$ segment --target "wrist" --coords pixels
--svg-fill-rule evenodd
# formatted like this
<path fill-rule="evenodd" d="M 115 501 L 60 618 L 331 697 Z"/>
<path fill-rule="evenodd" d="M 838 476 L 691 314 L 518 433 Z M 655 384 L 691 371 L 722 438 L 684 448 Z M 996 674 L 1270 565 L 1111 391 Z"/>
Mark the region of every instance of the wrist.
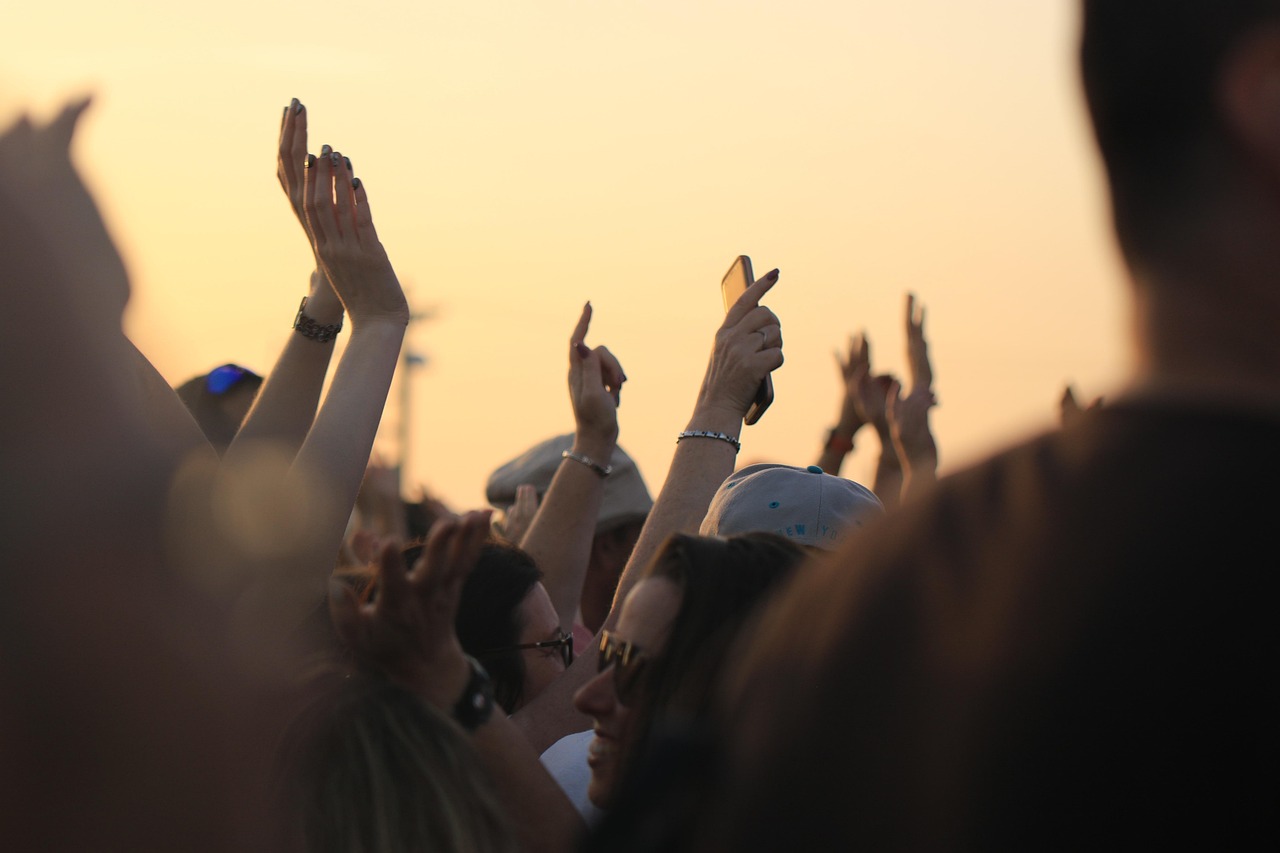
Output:
<path fill-rule="evenodd" d="M 336 324 L 342 320 L 344 313 L 343 305 L 330 285 L 327 278 L 321 269 L 311 273 L 310 289 L 307 301 L 307 314 L 323 325 Z"/>
<path fill-rule="evenodd" d="M 867 422 L 859 413 L 856 407 L 848 404 L 842 407 L 834 429 L 841 437 L 852 438 L 855 433 L 864 426 Z"/>
<path fill-rule="evenodd" d="M 455 659 L 436 667 L 428 667 L 417 661 L 388 669 L 388 676 L 416 694 L 429 704 L 446 713 L 451 713 L 453 707 L 466 688 L 472 674 L 469 662 L 465 655 L 459 654 Z"/>
<path fill-rule="evenodd" d="M 616 426 L 611 435 L 579 431 L 575 435 L 572 447 L 573 452 L 589 457 L 603 465 L 609 464 L 615 449 L 618 432 Z"/>
<path fill-rule="evenodd" d="M 829 430 L 824 447 L 825 451 L 846 455 L 854 449 L 853 431 L 844 431 L 839 425 Z"/>
<path fill-rule="evenodd" d="M 740 434 L 743 424 L 745 413 L 734 407 L 700 402 L 695 408 L 687 425 L 687 429 L 693 429 L 722 432 L 736 436 Z"/>
<path fill-rule="evenodd" d="M 393 340 L 398 342 L 403 341 L 407 328 L 407 324 L 381 318 L 375 319 L 366 319 L 358 324 L 353 320 L 351 330 L 352 337 Z"/>
<path fill-rule="evenodd" d="M 327 312 L 314 310 L 310 296 L 303 298 L 294 319 L 293 328 L 300 335 L 321 344 L 328 344 L 334 341 L 343 328 L 342 317 L 340 311 L 335 319 L 330 320 Z"/>

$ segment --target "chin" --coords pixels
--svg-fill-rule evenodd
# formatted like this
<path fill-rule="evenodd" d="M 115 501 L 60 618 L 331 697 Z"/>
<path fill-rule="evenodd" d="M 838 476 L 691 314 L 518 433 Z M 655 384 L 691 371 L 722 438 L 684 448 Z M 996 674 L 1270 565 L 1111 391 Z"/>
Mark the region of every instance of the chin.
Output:
<path fill-rule="evenodd" d="M 612 784 L 605 779 L 601 778 L 601 775 L 593 770 L 592 777 L 587 790 L 587 796 L 591 803 L 598 808 L 606 810 L 609 806 L 609 799 L 612 792 Z"/>

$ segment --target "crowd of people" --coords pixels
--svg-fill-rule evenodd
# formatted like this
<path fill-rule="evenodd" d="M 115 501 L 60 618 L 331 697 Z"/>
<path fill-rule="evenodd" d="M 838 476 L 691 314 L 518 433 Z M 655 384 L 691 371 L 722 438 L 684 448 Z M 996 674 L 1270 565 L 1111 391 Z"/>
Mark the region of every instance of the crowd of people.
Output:
<path fill-rule="evenodd" d="M 1266 847 L 1277 695 L 1265 666 L 1277 646 L 1268 625 L 1270 523 L 1280 509 L 1269 487 L 1280 452 L 1280 3 L 1275 0 L 1082 0 L 1081 76 L 1111 192 L 1116 235 L 1131 273 L 1138 375 L 1115 399 L 1081 402 L 1066 388 L 1058 427 L 942 478 L 928 415 L 937 401 L 920 302 L 906 295 L 907 378 L 874 372 L 866 334 L 838 355 L 840 407 L 812 465 L 789 460 L 738 465 L 742 426 L 761 385 L 783 362 L 782 320 L 763 303 L 780 270 L 754 280 L 714 330 L 701 388 L 683 407 L 676 449 L 655 496 L 619 442 L 618 407 L 627 372 L 606 345 L 590 345 L 591 305 L 565 327 L 572 433 L 540 438 L 488 477 L 488 508 L 450 508 L 424 494 L 409 498 L 372 447 L 410 313 L 374 223 L 369 193 L 341 151 L 308 149 L 306 106 L 294 99 L 281 115 L 278 178 L 316 259 L 308 290 L 276 364 L 264 374 L 230 363 L 171 388 L 121 330 L 131 285 L 108 228 L 69 155 L 85 99 L 43 125 L 22 118 L 0 136 L 0 248 L 10 306 L 4 321 L 4 597 L 0 601 L 0 761 L 9 777 L 0 830 L 11 850 L 522 851 L 962 850 L 1190 844 Z M 879 439 L 874 481 L 863 485 L 839 473 L 867 426 Z"/>

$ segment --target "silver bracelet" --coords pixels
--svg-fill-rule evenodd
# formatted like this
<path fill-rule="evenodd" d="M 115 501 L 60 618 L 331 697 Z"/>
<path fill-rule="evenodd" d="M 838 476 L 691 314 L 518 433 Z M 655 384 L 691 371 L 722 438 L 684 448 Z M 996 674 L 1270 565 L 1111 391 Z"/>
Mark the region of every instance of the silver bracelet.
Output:
<path fill-rule="evenodd" d="M 687 430 L 678 434 L 677 439 L 677 443 L 684 439 L 693 437 L 717 439 L 729 443 L 734 447 L 735 453 L 739 452 L 741 448 L 741 444 L 738 439 L 725 433 L 721 432 L 698 430 Z"/>
<path fill-rule="evenodd" d="M 601 465 L 586 455 L 574 452 L 570 450 L 564 450 L 561 455 L 562 459 L 570 459 L 588 467 L 603 479 L 608 477 L 613 470 L 611 465 Z"/>
<path fill-rule="evenodd" d="M 309 298 L 304 296 L 294 321 L 293 329 L 305 337 L 320 343 L 328 343 L 333 341 L 341 330 L 343 325 L 342 318 L 335 324 L 324 325 L 305 314 L 305 309 Z"/>

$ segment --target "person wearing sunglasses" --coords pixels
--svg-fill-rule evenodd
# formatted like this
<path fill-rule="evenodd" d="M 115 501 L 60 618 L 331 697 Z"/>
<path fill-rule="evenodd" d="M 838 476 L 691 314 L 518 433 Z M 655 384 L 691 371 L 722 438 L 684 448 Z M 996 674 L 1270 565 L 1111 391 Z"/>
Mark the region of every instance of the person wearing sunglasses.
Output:
<path fill-rule="evenodd" d="M 752 532 L 726 538 L 680 534 L 671 536 L 624 601 L 615 630 L 604 630 L 599 637 L 597 675 L 577 691 L 574 706 L 594 721 L 586 754 L 591 776 L 586 794 L 594 805 L 607 811 L 616 803 L 624 780 L 671 723 L 696 721 L 705 713 L 715 675 L 731 653 L 735 635 L 755 607 L 812 551 L 776 533 Z"/>

